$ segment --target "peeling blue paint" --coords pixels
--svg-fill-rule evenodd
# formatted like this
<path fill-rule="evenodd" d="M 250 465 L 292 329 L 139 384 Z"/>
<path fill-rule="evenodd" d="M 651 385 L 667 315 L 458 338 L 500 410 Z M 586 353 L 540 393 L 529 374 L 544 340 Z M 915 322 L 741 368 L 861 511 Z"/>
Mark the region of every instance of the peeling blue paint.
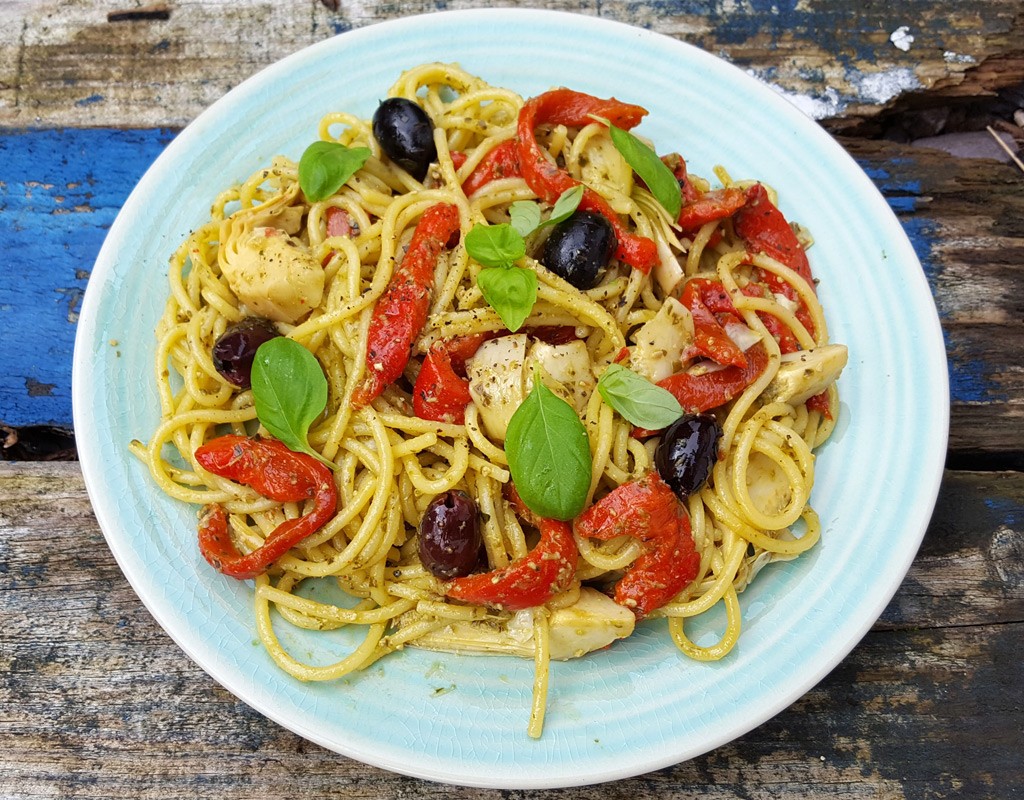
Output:
<path fill-rule="evenodd" d="M 104 99 L 104 95 L 94 94 L 84 98 L 80 99 L 75 102 L 76 106 L 82 107 L 94 104 L 100 102 Z"/>
<path fill-rule="evenodd" d="M 176 133 L 166 129 L 131 130 L 95 129 L 62 130 L 30 129 L 0 132 L 0 163 L 4 163 L 0 192 L 0 242 L 6 263 L 0 268 L 0 327 L 5 339 L 10 331 L 22 331 L 18 348 L 0 347 L 0 421 L 12 426 L 44 424 L 71 427 L 70 374 L 75 325 L 87 278 L 107 231 L 132 187 Z"/>
<path fill-rule="evenodd" d="M 1000 496 L 988 496 L 984 498 L 985 505 L 996 514 L 998 519 L 1005 525 L 1013 529 L 1018 529 L 1024 520 L 1024 508 L 1016 498 L 1009 496 Z"/>

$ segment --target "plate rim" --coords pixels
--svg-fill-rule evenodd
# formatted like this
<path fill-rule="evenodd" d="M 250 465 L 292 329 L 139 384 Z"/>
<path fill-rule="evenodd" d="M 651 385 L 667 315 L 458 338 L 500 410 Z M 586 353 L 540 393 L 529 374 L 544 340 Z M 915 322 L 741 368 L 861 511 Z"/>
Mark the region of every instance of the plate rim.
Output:
<path fill-rule="evenodd" d="M 119 213 L 100 251 L 83 300 L 73 355 L 72 400 L 76 432 L 81 432 L 79 455 L 85 485 L 105 538 L 121 570 L 149 612 L 180 649 L 228 691 L 265 716 L 310 741 L 363 762 L 402 774 L 448 783 L 489 788 L 530 789 L 578 786 L 620 779 L 679 763 L 737 738 L 778 714 L 807 692 L 844 659 L 869 630 L 902 583 L 902 577 L 874 597 L 860 623 L 817 669 L 790 683 L 757 713 L 752 724 L 740 726 L 742 730 L 727 729 L 691 753 L 666 753 L 638 764 L 631 763 L 588 776 L 566 774 L 557 778 L 542 774 L 512 782 L 495 775 L 497 782 L 426 768 L 411 768 L 409 764 L 365 750 L 353 742 L 340 743 L 320 737 L 315 729 L 278 713 L 276 708 L 248 692 L 239 690 L 232 676 L 205 662 L 201 649 L 166 621 L 145 580 L 131 569 L 123 549 L 128 545 L 113 532 L 117 527 L 101 477 L 103 472 L 88 419 L 92 397 L 88 361 L 99 323 L 96 317 L 104 281 L 114 272 L 116 250 L 127 224 L 125 214 Z M 430 20 L 488 18 L 487 25 L 504 16 L 567 24 L 584 29 L 593 26 L 643 38 L 657 37 L 689 50 L 691 57 L 728 65 L 739 79 L 766 86 L 743 70 L 682 40 L 619 22 L 570 12 L 517 8 L 492 8 L 440 11 L 376 23 L 314 43 L 259 70 L 201 112 L 162 152 L 126 200 L 123 209 L 132 209 L 158 173 L 203 135 L 222 110 L 244 100 L 249 91 L 305 62 L 359 38 L 412 31 Z M 904 577 L 919 548 L 937 500 L 944 465 L 939 460 L 921 481 L 932 501 L 917 532 L 907 540 L 897 572 Z M 856 166 L 865 190 L 882 197 L 863 170 L 824 130 L 815 124 L 816 136 L 827 137 L 835 151 Z M 948 375 L 944 370 L 939 413 L 945 420 L 939 450 L 944 453 L 948 442 L 949 408 Z M 929 323 L 929 341 L 943 342 L 937 309 Z M 931 294 L 923 270 L 914 254 L 916 269 L 908 277 Z M 776 94 L 781 114 L 797 114 L 803 122 L 812 121 Z M 914 252 L 898 219 L 882 198 L 895 226 L 905 238 L 906 251 Z"/>

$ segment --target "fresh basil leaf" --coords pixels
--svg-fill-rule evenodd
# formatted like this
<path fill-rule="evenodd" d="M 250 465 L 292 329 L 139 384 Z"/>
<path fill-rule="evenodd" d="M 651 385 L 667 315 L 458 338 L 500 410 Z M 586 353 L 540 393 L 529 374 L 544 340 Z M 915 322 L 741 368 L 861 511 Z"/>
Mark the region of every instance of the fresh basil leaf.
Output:
<path fill-rule="evenodd" d="M 536 375 L 532 391 L 512 416 L 507 429 L 505 448 L 510 470 L 517 492 L 528 507 L 541 517 L 570 521 L 583 510 L 591 482 L 592 461 L 587 433 L 575 410 L 567 403 L 552 393 Z"/>
<path fill-rule="evenodd" d="M 507 222 L 496 225 L 488 225 L 480 224 L 474 225 L 465 238 L 465 244 L 468 254 L 478 262 L 486 267 L 510 267 L 517 261 L 525 256 L 525 241 L 522 235 Z"/>
<path fill-rule="evenodd" d="M 650 430 L 659 430 L 669 426 L 683 414 L 683 409 L 677 399 L 667 390 L 652 383 L 638 374 L 618 364 L 612 364 L 604 372 L 599 379 L 597 387 L 603 399 L 624 418 L 632 424 Z"/>
<path fill-rule="evenodd" d="M 318 202 L 333 196 L 364 164 L 371 154 L 370 150 L 364 147 L 350 148 L 335 142 L 317 141 L 307 147 L 300 159 L 298 172 L 300 187 L 308 200 L 312 202 Z"/>
<path fill-rule="evenodd" d="M 627 162 L 648 187 L 655 198 L 670 214 L 674 219 L 678 218 L 681 207 L 681 192 L 679 184 L 669 168 L 664 164 L 654 151 L 631 133 L 613 125 L 609 125 L 610 136 L 613 144 Z"/>
<path fill-rule="evenodd" d="M 499 268 L 482 269 L 477 277 L 477 282 L 485 299 L 499 315 L 508 330 L 515 331 L 519 329 L 532 310 L 536 300 L 538 283 L 536 273 L 529 269 L 516 267 L 506 268 Z"/>
<path fill-rule="evenodd" d="M 541 210 L 539 204 L 531 201 L 515 201 L 510 207 L 511 226 L 523 237 L 528 236 L 541 226 Z"/>
<path fill-rule="evenodd" d="M 301 344 L 285 337 L 276 337 L 262 344 L 257 350 L 252 367 L 252 391 L 258 420 L 272 435 L 294 451 L 306 453 L 333 468 L 334 464 L 312 449 L 307 441 L 310 424 L 325 410 L 328 394 L 327 382 L 318 360 Z"/>
<path fill-rule="evenodd" d="M 584 192 L 584 188 L 582 184 L 578 184 L 562 193 L 554 205 L 550 216 L 545 223 L 553 225 L 563 221 L 572 215 L 578 207 L 582 199 Z"/>
<path fill-rule="evenodd" d="M 563 192 L 556 201 L 548 219 L 542 221 L 540 204 L 529 201 L 515 201 L 510 208 L 511 226 L 525 237 L 544 226 L 558 224 L 572 215 L 578 207 L 582 199 L 584 191 L 583 185 L 579 184 Z"/>

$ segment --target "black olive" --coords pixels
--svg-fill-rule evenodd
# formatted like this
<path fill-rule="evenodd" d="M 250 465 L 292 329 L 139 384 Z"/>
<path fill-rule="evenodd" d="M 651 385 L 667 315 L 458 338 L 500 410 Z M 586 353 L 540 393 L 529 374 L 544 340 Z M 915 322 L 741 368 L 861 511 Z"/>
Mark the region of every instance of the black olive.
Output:
<path fill-rule="evenodd" d="M 372 123 L 373 134 L 388 157 L 420 182 L 425 178 L 429 165 L 437 159 L 437 153 L 433 138 L 433 124 L 422 108 L 412 101 L 402 98 L 391 98 L 381 102 L 373 116 Z"/>
<path fill-rule="evenodd" d="M 722 431 L 713 415 L 684 415 L 665 430 L 655 453 L 655 465 L 659 474 L 681 500 L 699 490 L 706 481 L 718 457 L 718 445 Z"/>
<path fill-rule="evenodd" d="M 610 223 L 601 214 L 585 211 L 576 213 L 555 227 L 544 244 L 542 263 L 549 269 L 577 288 L 583 290 L 592 288 L 597 284 L 600 272 L 606 267 L 617 247 L 616 237 Z"/>
<path fill-rule="evenodd" d="M 272 322 L 266 319 L 254 317 L 248 317 L 229 327 L 217 340 L 212 351 L 212 357 L 215 368 L 227 381 L 241 388 L 249 388 L 251 384 L 251 371 L 256 352 L 260 345 L 269 340 L 280 335 Z"/>
<path fill-rule="evenodd" d="M 482 543 L 477 506 L 474 500 L 463 491 L 451 490 L 434 498 L 427 507 L 420 522 L 418 543 L 421 562 L 431 573 L 440 578 L 447 579 L 468 575 L 476 569 Z"/>

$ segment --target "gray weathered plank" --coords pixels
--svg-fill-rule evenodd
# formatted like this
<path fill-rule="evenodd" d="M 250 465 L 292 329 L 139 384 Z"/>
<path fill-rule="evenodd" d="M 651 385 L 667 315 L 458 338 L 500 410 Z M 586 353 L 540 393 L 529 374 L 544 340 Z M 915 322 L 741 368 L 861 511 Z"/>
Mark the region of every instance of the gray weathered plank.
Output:
<path fill-rule="evenodd" d="M 180 652 L 142 607 L 108 553 L 91 511 L 76 464 L 0 465 L 0 615 L 5 619 L 0 667 L 0 735 L 6 743 L 0 758 L 0 797 L 247 798 L 255 795 L 296 797 L 525 798 L 535 793 L 459 790 L 389 774 L 322 750 L 269 722 L 214 683 Z M 684 764 L 601 788 L 602 797 L 636 800 L 668 796 L 710 798 L 858 798 L 1009 797 L 1024 790 L 1019 748 L 1024 722 L 1024 674 L 1019 657 L 1024 640 L 1024 473 L 946 473 L 936 515 L 909 575 L 877 625 L 839 667 L 788 710 L 733 743 Z M 565 789 L 544 795 L 572 800 L 594 796 L 594 789 Z"/>
<path fill-rule="evenodd" d="M 259 69 L 303 47 L 347 30 L 411 14 L 490 5 L 476 0 L 404 0 L 400 3 L 346 0 L 333 12 L 322 2 L 276 3 L 265 0 L 167 2 L 168 18 L 107 22 L 108 12 L 144 5 L 137 1 L 95 3 L 82 0 L 0 3 L 0 125 L 47 127 L 105 125 L 136 127 L 183 126 L 219 96 Z M 1019 45 L 1024 25 L 1018 0 L 967 0 L 953 4 L 922 0 L 893 3 L 810 0 L 773 3 L 718 0 L 660 0 L 638 3 L 627 0 L 518 0 L 504 5 L 566 10 L 651 28 L 723 56 L 778 88 L 816 118 L 827 119 L 836 130 L 850 128 L 874 116 L 905 95 L 931 91 L 946 97 L 981 96 L 1024 80 L 1024 64 Z"/>

